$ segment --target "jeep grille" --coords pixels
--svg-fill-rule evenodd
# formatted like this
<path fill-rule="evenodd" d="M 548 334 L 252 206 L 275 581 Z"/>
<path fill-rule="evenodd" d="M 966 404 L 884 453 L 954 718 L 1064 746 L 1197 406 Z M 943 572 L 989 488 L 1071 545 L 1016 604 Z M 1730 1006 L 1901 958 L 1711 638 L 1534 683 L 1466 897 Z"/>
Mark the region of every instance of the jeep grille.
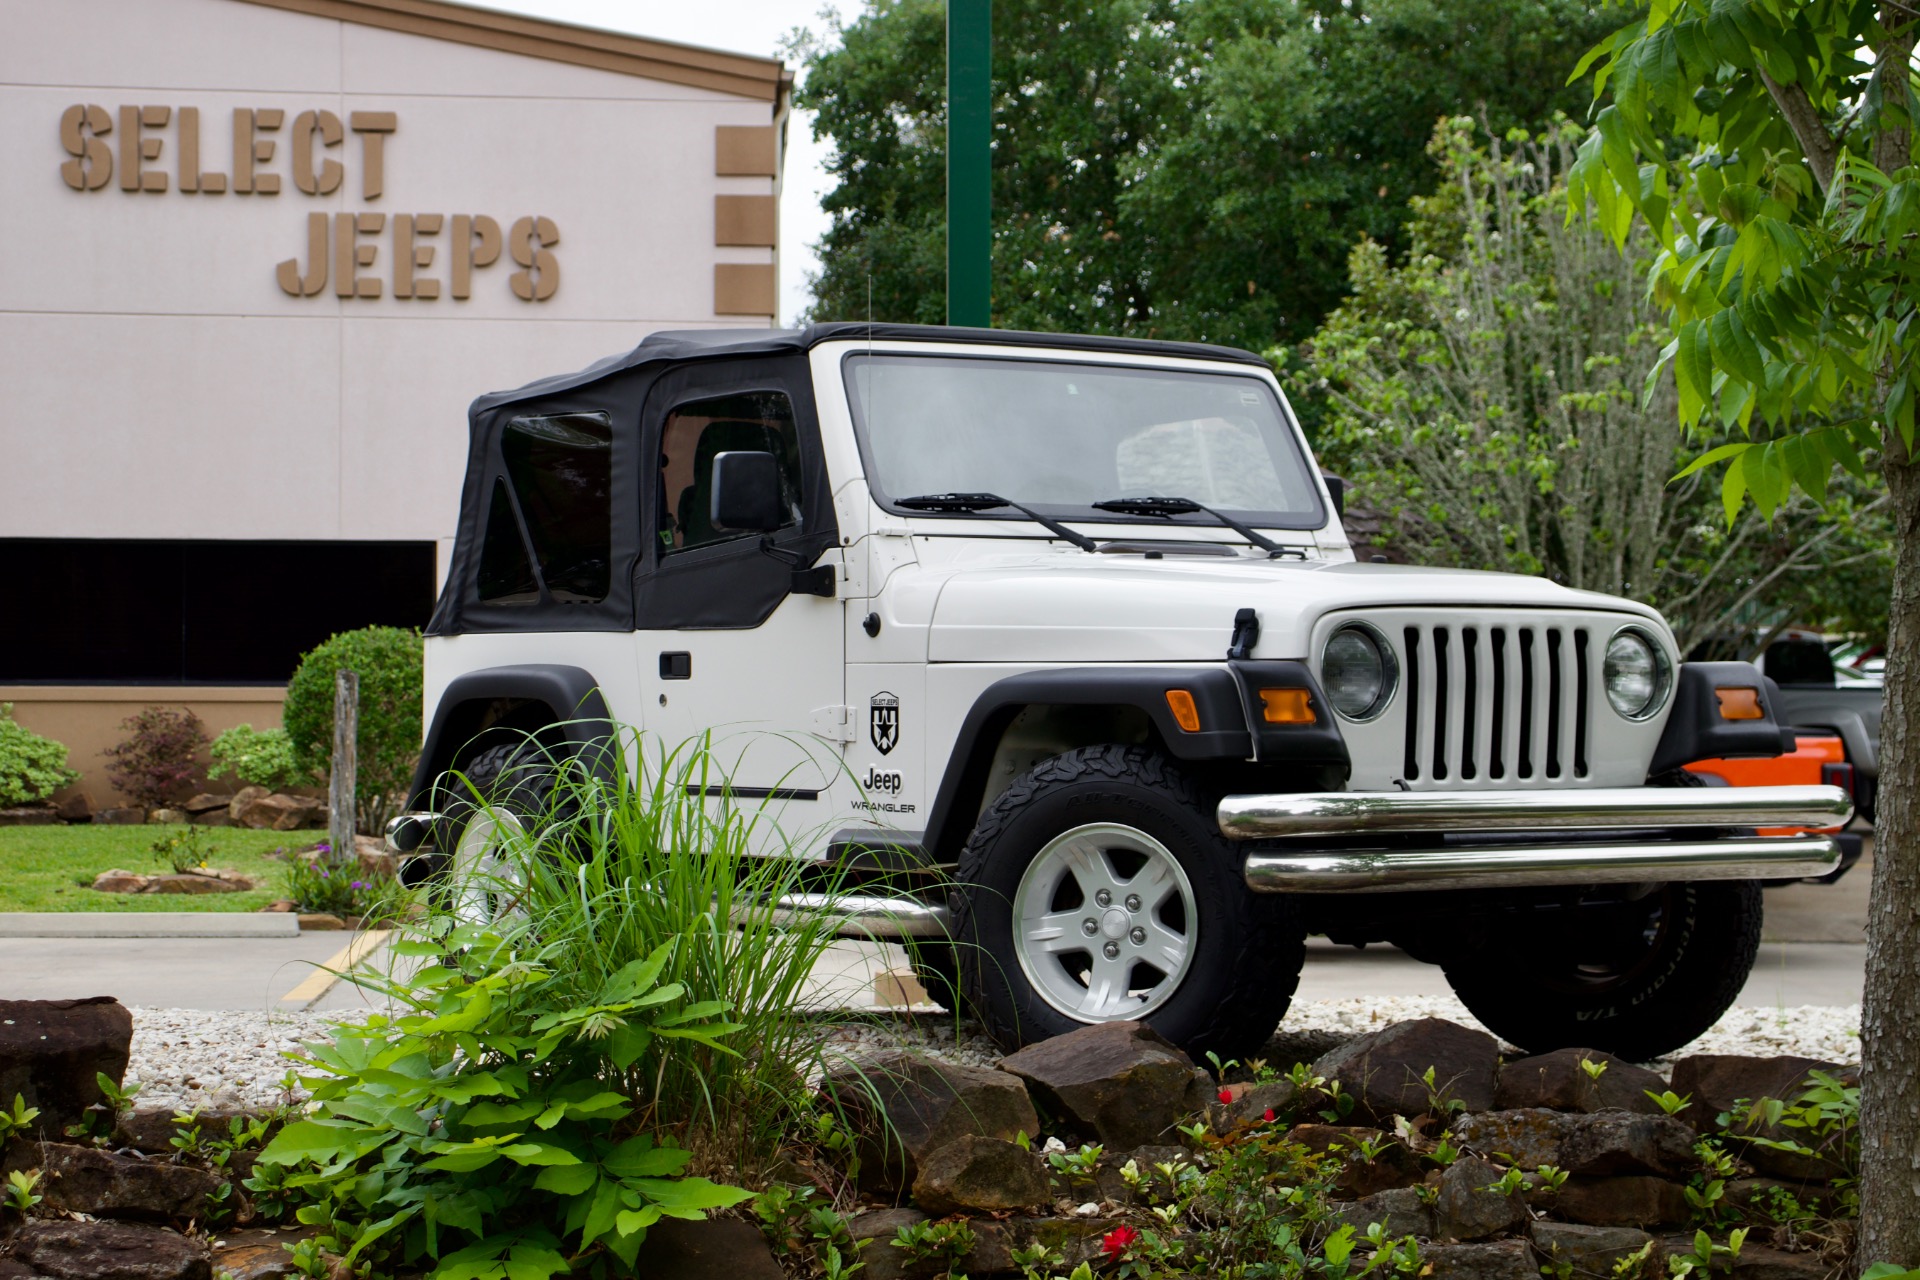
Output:
<path fill-rule="evenodd" d="M 1581 781 L 1588 778 L 1592 697 L 1597 682 L 1591 661 L 1595 640 L 1592 628 L 1582 625 L 1503 624 L 1465 625 L 1414 623 L 1400 629 L 1406 704 L 1403 775 L 1408 783 L 1442 787 L 1464 785 L 1535 785 Z"/>

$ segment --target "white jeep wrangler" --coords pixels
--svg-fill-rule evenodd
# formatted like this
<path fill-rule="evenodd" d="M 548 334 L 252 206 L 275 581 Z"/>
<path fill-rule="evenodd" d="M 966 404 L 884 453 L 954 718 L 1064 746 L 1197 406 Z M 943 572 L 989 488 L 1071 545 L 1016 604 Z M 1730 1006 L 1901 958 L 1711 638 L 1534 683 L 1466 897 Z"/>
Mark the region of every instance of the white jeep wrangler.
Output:
<path fill-rule="evenodd" d="M 1008 1046 L 1109 1019 L 1142 1019 L 1190 1050 L 1246 1051 L 1274 1031 L 1296 986 L 1305 935 L 1390 944 L 1442 968 L 1461 1000 L 1495 1032 L 1532 1051 L 1578 1043 L 1642 1060 L 1687 1043 L 1716 1021 L 1744 985 L 1761 935 L 1761 880 L 1823 875 L 1839 860 L 1832 840 L 1753 829 L 1833 826 L 1851 812 L 1837 787 L 1694 789 L 1680 766 L 1698 758 L 1779 753 L 1770 689 L 1749 664 L 1681 664 L 1664 620 L 1649 607 L 1528 577 L 1357 562 L 1339 519 L 1342 486 L 1319 472 L 1272 371 L 1251 353 L 1193 344 L 890 325 L 824 324 L 802 330 L 656 333 L 627 355 L 475 402 L 458 538 L 426 645 L 427 739 L 410 809 L 389 832 L 396 848 L 454 853 L 482 837 L 433 802 L 450 770 L 484 783 L 506 731 L 544 730 L 585 751 L 616 722 L 675 743 L 708 730 L 751 737 L 726 779 L 733 796 L 781 802 L 795 825 L 821 832 L 811 856 L 862 876 L 860 897 L 835 902 L 846 932 L 904 940 L 938 999 L 962 998 Z"/>

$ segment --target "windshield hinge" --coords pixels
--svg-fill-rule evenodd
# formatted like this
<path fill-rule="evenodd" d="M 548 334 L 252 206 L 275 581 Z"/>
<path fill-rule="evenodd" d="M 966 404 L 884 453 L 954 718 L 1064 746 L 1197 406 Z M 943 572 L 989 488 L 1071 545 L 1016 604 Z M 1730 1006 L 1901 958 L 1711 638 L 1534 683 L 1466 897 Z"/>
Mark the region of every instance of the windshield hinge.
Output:
<path fill-rule="evenodd" d="M 856 736 L 853 725 L 852 709 L 844 704 L 813 709 L 810 715 L 810 733 L 827 741 L 845 743 L 854 741 Z"/>

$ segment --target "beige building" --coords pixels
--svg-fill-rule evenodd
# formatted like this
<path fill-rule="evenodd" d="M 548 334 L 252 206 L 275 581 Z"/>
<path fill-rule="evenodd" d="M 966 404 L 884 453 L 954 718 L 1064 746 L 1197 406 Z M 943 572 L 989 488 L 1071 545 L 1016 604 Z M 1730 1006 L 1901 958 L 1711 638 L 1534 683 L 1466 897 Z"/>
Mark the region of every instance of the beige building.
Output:
<path fill-rule="evenodd" d="M 10 400 L 0 440 L 0 694 L 23 724 L 68 741 L 97 801 L 108 799 L 96 758 L 122 717 L 145 704 L 192 705 L 213 731 L 240 721 L 277 724 L 279 692 L 297 654 L 337 629 L 425 622 L 454 528 L 470 399 L 630 348 L 653 329 L 770 324 L 775 310 L 776 210 L 790 74 L 777 62 L 420 0 L 0 0 L 0 161 L 9 234 L 0 238 L 0 380 Z"/>

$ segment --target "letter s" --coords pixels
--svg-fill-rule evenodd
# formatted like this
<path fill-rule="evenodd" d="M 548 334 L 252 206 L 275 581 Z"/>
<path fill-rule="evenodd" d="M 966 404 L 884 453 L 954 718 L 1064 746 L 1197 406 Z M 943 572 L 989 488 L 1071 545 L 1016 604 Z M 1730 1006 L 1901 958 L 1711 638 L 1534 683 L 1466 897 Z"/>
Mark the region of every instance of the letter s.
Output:
<path fill-rule="evenodd" d="M 62 114 L 59 134 L 65 150 L 74 158 L 62 163 L 60 172 L 67 185 L 76 190 L 99 190 L 112 179 L 113 165 L 111 148 L 100 136 L 112 132 L 111 116 L 104 107 L 93 104 L 73 104 Z"/>

